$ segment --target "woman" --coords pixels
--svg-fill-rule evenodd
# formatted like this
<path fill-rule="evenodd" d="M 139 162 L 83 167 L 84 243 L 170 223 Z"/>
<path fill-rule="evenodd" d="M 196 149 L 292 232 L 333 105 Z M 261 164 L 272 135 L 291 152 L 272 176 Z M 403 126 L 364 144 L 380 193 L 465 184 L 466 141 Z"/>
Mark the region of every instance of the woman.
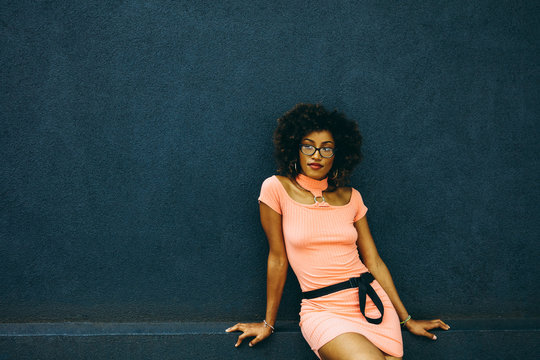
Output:
<path fill-rule="evenodd" d="M 411 333 L 437 339 L 428 330 L 436 328 L 450 329 L 442 320 L 413 320 L 400 300 L 388 270 L 377 251 L 365 216 L 367 209 L 359 192 L 350 187 L 345 186 L 355 165 L 360 161 L 361 136 L 355 123 L 336 111 L 328 112 L 321 105 L 299 104 L 280 118 L 274 135 L 275 151 L 280 176 L 272 176 L 264 181 L 259 199 L 261 223 L 269 242 L 267 277 L 267 306 L 265 319 L 259 323 L 239 323 L 225 331 L 242 331 L 235 346 L 239 346 L 246 337 L 255 337 L 248 345 L 253 345 L 272 335 L 289 263 L 297 276 L 304 296 L 301 304 L 300 323 L 302 334 L 318 357 L 325 360 L 342 359 L 400 359 L 403 355 L 400 321 Z"/>

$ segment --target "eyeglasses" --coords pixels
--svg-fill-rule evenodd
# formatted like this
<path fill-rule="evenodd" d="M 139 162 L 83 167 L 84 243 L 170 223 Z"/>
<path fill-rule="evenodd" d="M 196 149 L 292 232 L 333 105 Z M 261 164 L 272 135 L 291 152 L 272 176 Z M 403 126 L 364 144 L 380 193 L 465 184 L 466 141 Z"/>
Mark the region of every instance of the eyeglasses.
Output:
<path fill-rule="evenodd" d="M 324 158 L 332 158 L 335 154 L 335 149 L 331 147 L 324 147 L 318 148 L 312 145 L 305 144 L 301 144 L 300 146 L 300 150 L 304 155 L 308 156 L 312 156 L 317 151 L 319 151 L 319 154 Z"/>

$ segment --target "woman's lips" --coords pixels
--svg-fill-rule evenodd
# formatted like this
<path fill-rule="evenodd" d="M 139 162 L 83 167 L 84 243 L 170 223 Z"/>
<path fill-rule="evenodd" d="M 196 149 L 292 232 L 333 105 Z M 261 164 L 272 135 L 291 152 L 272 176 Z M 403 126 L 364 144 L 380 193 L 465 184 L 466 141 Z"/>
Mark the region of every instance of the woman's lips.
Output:
<path fill-rule="evenodd" d="M 320 164 L 316 163 L 312 163 L 307 165 L 309 166 L 309 167 L 315 170 L 318 170 L 322 168 L 323 166 Z"/>

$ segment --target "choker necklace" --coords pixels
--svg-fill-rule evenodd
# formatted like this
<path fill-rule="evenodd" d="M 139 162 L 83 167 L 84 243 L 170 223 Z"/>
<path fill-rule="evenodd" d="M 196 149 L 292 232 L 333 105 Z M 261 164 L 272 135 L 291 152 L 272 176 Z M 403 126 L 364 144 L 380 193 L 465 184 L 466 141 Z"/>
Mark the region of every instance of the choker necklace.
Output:
<path fill-rule="evenodd" d="M 326 203 L 326 201 L 322 193 L 322 192 L 328 188 L 328 182 L 327 178 L 321 179 L 323 180 L 318 180 L 314 179 L 302 174 L 298 174 L 295 180 L 296 180 L 297 184 L 301 186 L 305 190 L 309 191 L 313 194 L 315 203 L 320 204 Z M 318 201 L 319 197 L 323 201 Z"/>

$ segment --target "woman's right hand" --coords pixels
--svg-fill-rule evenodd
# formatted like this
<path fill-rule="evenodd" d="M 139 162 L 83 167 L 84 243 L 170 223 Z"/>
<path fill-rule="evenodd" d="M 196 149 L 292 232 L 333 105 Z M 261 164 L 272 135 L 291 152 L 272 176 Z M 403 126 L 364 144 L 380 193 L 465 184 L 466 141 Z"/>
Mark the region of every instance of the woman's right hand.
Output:
<path fill-rule="evenodd" d="M 263 321 L 260 323 L 239 323 L 225 330 L 227 332 L 241 331 L 242 333 L 238 338 L 235 347 L 239 346 L 245 338 L 250 337 L 256 337 L 248 343 L 250 347 L 267 338 L 271 335 L 273 331 L 270 327 L 265 325 Z"/>

